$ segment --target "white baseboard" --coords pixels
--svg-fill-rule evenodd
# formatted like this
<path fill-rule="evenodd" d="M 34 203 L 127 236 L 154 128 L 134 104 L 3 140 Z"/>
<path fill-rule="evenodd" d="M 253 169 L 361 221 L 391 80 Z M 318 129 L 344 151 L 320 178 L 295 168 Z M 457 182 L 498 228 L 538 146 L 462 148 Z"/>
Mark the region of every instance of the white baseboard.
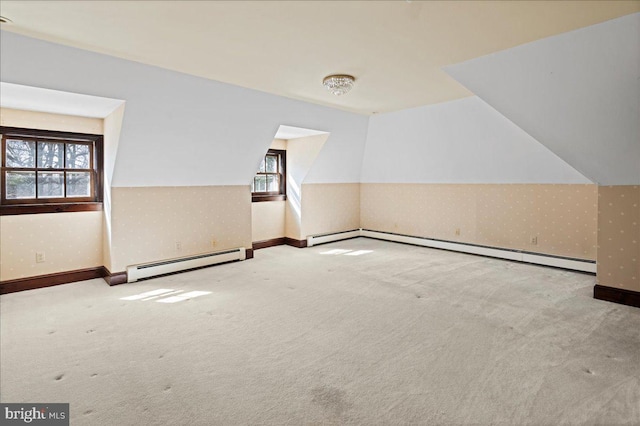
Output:
<path fill-rule="evenodd" d="M 312 247 L 312 246 L 321 244 L 353 238 L 361 236 L 361 228 L 356 230 L 342 232 L 331 234 L 327 234 L 307 237 L 307 247 Z"/>
<path fill-rule="evenodd" d="M 414 245 L 479 255 L 503 259 L 556 267 L 584 272 L 596 273 L 596 263 L 592 261 L 568 258 L 504 249 L 473 245 L 461 243 L 401 235 L 397 234 L 360 229 L 359 236 L 377 239 L 410 244 Z"/>

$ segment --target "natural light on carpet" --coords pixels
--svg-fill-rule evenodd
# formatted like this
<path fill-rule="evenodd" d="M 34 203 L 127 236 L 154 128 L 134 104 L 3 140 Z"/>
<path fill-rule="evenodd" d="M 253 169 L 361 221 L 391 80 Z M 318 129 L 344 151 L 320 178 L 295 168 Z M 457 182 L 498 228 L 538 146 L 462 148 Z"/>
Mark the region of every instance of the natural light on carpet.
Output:
<path fill-rule="evenodd" d="M 178 295 L 165 298 L 159 300 L 156 302 L 163 303 L 175 303 L 209 294 L 212 292 L 204 291 L 193 291 Z"/>
<path fill-rule="evenodd" d="M 348 253 L 345 253 L 345 255 L 350 256 L 358 256 L 370 253 L 373 251 L 371 250 L 359 250 Z"/>
<path fill-rule="evenodd" d="M 162 289 L 154 290 L 145 292 L 135 295 L 121 298 L 120 300 L 127 300 L 131 301 L 135 300 L 146 301 L 161 298 L 155 302 L 162 303 L 174 303 L 184 301 L 212 293 L 207 291 L 192 291 L 183 293 L 184 290 Z"/>
<path fill-rule="evenodd" d="M 322 255 L 339 255 L 358 256 L 366 254 L 373 252 L 373 250 L 357 250 L 357 251 L 342 249 L 334 249 L 327 251 L 319 253 Z"/>

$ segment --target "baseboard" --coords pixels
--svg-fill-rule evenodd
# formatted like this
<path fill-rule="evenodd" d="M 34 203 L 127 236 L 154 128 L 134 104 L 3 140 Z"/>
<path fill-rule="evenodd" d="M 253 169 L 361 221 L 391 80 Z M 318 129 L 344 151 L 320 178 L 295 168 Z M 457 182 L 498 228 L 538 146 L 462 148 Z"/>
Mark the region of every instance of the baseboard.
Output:
<path fill-rule="evenodd" d="M 575 271 L 586 272 L 592 274 L 596 274 L 596 262 L 589 260 L 542 254 L 502 248 L 485 246 L 451 241 L 441 240 L 384 232 L 361 229 L 359 234 L 364 237 L 440 249 L 503 259 L 527 263 L 542 265 Z"/>
<path fill-rule="evenodd" d="M 628 290 L 604 286 L 597 284 L 594 287 L 594 298 L 597 299 L 640 308 L 640 292 L 636 292 Z"/>
<path fill-rule="evenodd" d="M 247 248 L 249 249 L 245 249 L 245 260 L 248 259 L 253 259 L 254 257 L 254 249 L 252 248 Z"/>
<path fill-rule="evenodd" d="M 4 281 L 0 282 L 0 294 L 5 294 L 22 291 L 48 287 L 53 286 L 92 279 L 105 277 L 106 268 L 101 267 L 90 268 L 30 277 Z"/>
<path fill-rule="evenodd" d="M 128 279 L 126 271 L 111 273 L 105 266 L 103 268 L 105 272 L 104 279 L 107 283 L 107 284 L 111 286 L 123 284 L 127 283 Z"/>
<path fill-rule="evenodd" d="M 307 240 L 299 240 L 287 237 L 284 238 L 284 243 L 287 245 L 292 246 L 298 248 L 303 248 L 307 247 Z"/>
<path fill-rule="evenodd" d="M 261 249 L 285 244 L 285 238 L 283 237 L 279 237 L 281 238 L 277 238 L 265 240 L 254 242 L 252 244 L 253 250 L 257 250 Z"/>
<path fill-rule="evenodd" d="M 361 229 L 356 229 L 354 230 L 344 231 L 333 233 L 320 234 L 307 237 L 307 246 L 310 247 L 331 242 L 339 241 L 349 239 L 356 238 L 361 236 Z"/>

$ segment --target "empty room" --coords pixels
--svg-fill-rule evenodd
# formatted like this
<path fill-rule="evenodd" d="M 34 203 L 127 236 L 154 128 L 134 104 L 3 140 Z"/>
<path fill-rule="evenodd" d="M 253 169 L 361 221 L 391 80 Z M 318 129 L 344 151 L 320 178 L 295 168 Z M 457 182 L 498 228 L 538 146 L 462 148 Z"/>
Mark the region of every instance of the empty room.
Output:
<path fill-rule="evenodd" d="M 0 424 L 12 425 L 640 425 L 640 1 L 0 1 L 0 127 L 2 159 L 0 189 Z"/>

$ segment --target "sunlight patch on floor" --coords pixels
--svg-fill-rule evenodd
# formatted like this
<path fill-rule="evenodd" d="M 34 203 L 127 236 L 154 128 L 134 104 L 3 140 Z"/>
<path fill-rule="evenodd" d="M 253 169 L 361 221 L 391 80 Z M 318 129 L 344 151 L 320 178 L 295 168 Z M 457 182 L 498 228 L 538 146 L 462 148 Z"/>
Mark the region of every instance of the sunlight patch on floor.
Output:
<path fill-rule="evenodd" d="M 355 250 L 337 249 L 334 249 L 327 251 L 319 253 L 322 255 L 339 255 L 358 256 L 366 254 L 373 252 L 373 250 Z"/>
<path fill-rule="evenodd" d="M 175 290 L 171 289 L 158 289 L 156 290 L 148 291 L 146 292 L 131 296 L 121 298 L 120 300 L 136 300 L 145 299 L 150 297 L 157 296 L 172 292 Z"/>
<path fill-rule="evenodd" d="M 192 291 L 186 293 L 161 299 L 156 302 L 161 303 L 174 303 L 179 302 L 198 297 L 209 294 L 212 292 L 204 291 Z"/>
<path fill-rule="evenodd" d="M 350 256 L 358 256 L 366 254 L 373 252 L 372 250 L 359 250 L 348 253 L 345 253 L 345 255 Z"/>
<path fill-rule="evenodd" d="M 334 249 L 325 252 L 321 252 L 320 254 L 325 255 L 338 255 L 347 253 L 353 251 L 351 250 L 338 249 Z"/>
<path fill-rule="evenodd" d="M 144 292 L 136 295 L 124 297 L 119 300 L 136 301 L 134 300 L 147 301 L 161 298 L 155 302 L 162 303 L 174 303 L 183 301 L 209 294 L 212 292 L 207 291 L 192 291 L 184 293 L 184 290 L 162 289 L 155 290 Z"/>

